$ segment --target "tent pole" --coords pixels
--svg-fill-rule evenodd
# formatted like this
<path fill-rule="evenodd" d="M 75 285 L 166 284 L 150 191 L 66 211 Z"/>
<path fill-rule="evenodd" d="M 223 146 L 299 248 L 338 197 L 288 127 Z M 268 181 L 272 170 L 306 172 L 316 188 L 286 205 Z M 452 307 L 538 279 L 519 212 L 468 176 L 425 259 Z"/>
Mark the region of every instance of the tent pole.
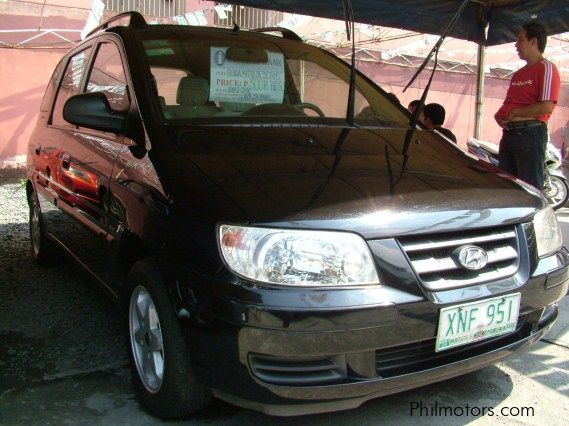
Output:
<path fill-rule="evenodd" d="M 484 72 L 484 66 L 486 49 L 483 44 L 478 44 L 477 63 L 477 80 L 476 103 L 475 119 L 474 138 L 480 139 L 482 131 L 483 117 L 483 108 L 484 86 L 485 75 Z"/>

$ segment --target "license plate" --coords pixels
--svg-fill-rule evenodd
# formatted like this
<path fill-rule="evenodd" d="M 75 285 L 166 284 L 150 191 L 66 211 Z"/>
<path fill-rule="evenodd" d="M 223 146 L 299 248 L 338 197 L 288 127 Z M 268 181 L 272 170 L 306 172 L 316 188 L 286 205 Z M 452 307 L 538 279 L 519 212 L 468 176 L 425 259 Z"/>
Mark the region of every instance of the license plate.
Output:
<path fill-rule="evenodd" d="M 444 308 L 440 312 L 439 323 L 435 349 L 437 352 L 496 336 L 509 333 L 515 330 L 519 313 L 520 293 L 517 293 L 476 302 L 467 303 Z"/>

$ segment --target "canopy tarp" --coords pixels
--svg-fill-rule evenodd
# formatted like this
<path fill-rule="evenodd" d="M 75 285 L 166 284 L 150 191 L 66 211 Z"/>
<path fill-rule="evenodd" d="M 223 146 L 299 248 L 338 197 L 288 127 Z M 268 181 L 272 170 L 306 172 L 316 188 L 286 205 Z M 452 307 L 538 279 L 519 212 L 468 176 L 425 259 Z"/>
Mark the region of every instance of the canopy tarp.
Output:
<path fill-rule="evenodd" d="M 569 31 L 569 0 L 470 0 L 457 23 L 449 35 L 452 37 L 471 41 L 487 46 L 516 41 L 521 25 L 534 19 L 539 21 L 546 27 L 548 34 L 555 34 Z M 441 34 L 464 0 L 351 0 L 356 22 L 410 30 L 422 33 Z M 269 2 L 265 0 L 238 0 L 225 2 L 241 5 L 334 19 L 344 19 L 343 0 L 273 0 Z M 488 25 L 487 37 L 485 29 Z"/>

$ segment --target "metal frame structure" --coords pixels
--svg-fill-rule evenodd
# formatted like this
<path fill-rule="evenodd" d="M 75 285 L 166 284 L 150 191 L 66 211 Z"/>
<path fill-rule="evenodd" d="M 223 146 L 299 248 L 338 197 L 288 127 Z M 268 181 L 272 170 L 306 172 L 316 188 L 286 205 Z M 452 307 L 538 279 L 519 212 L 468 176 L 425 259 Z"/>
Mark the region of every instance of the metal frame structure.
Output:
<path fill-rule="evenodd" d="M 31 45 L 31 42 L 52 35 L 62 40 L 63 42 L 69 45 L 59 46 L 61 48 L 68 48 L 75 45 L 81 38 L 73 39 L 66 37 L 62 34 L 76 34 L 80 37 L 81 31 L 80 29 L 43 29 L 24 29 L 4 30 L 0 30 L 0 47 L 9 48 L 56 48 L 53 43 L 35 45 Z M 15 34 L 13 33 L 30 34 L 36 34 L 16 43 L 9 43 L 1 40 L 2 34 Z"/>

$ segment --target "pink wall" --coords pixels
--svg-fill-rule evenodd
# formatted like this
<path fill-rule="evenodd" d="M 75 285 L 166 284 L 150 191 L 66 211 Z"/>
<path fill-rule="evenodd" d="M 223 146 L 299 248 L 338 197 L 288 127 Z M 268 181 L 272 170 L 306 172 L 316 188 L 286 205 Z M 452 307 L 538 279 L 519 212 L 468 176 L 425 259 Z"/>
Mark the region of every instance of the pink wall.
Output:
<path fill-rule="evenodd" d="M 0 80 L 2 88 L 0 96 L 0 115 L 1 119 L 0 132 L 0 168 L 8 167 L 16 160 L 20 162 L 25 159 L 27 142 L 34 126 L 46 85 L 55 67 L 65 51 L 52 50 L 16 49 L 0 49 Z"/>

